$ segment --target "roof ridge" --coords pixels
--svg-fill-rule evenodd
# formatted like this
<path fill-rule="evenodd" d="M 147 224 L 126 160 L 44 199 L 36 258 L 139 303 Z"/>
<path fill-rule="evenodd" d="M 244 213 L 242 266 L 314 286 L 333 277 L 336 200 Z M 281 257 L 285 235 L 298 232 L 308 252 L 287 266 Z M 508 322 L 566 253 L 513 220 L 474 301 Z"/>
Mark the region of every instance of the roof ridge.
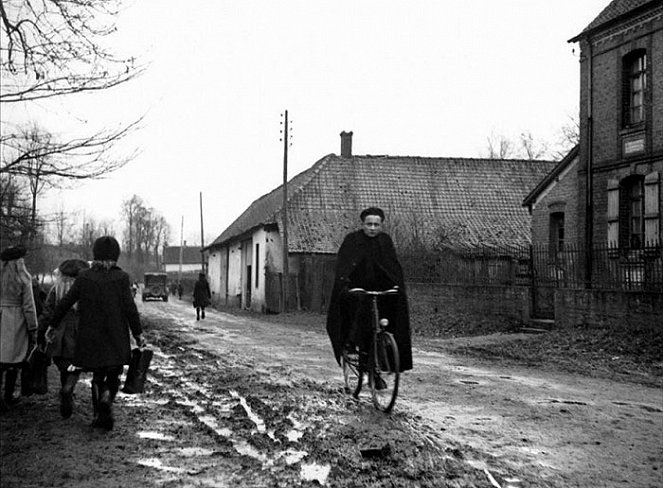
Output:
<path fill-rule="evenodd" d="M 352 158 L 359 158 L 374 159 L 378 158 L 385 159 L 397 159 L 424 160 L 428 161 L 432 160 L 451 161 L 468 161 L 491 162 L 499 163 L 500 162 L 514 162 L 537 163 L 541 162 L 550 163 L 557 163 L 558 161 L 551 159 L 538 159 L 516 158 L 501 158 L 479 157 L 446 156 L 414 156 L 392 155 L 368 155 L 353 155 Z"/>

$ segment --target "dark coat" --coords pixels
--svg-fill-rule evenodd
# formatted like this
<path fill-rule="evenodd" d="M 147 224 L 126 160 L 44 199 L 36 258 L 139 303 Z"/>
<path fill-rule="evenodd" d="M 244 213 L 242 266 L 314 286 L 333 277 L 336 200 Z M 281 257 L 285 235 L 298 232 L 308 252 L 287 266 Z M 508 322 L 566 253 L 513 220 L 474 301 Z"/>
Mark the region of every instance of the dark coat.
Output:
<path fill-rule="evenodd" d="M 78 301 L 79 323 L 73 364 L 88 369 L 94 369 L 128 364 L 131 357 L 129 328 L 134 337 L 143 333 L 137 308 L 131 294 L 129 275 L 116 265 L 108 270 L 95 265 L 93 268 L 81 271 L 69 291 L 56 307 L 49 320 L 50 325 L 57 328 L 69 309 Z"/>
<path fill-rule="evenodd" d="M 64 358 L 64 359 L 73 360 L 75 353 L 76 340 L 78 333 L 78 326 L 80 314 L 77 309 L 72 308 L 65 314 L 56 330 L 55 336 L 52 342 L 47 344 L 46 348 L 46 352 L 49 357 Z M 44 337 L 49 322 L 48 318 L 53 312 L 56 307 L 56 298 L 55 287 L 53 287 L 49 293 L 44 303 L 43 315 L 39 319 L 39 336 Z"/>
<path fill-rule="evenodd" d="M 388 331 L 393 334 L 398 345 L 402 371 L 412 369 L 411 337 L 407 298 L 403 274 L 391 237 L 387 234 L 381 233 L 372 238 L 367 236 L 362 229 L 347 235 L 338 251 L 335 278 L 327 319 L 327 331 L 330 338 L 336 359 L 340 362 L 343 347 L 357 312 L 357 306 L 353 298 L 346 293 L 349 288 L 360 287 L 369 290 L 385 290 L 397 285 L 401 291 L 400 295 L 380 297 L 378 303 L 382 316 L 389 319 Z"/>
<path fill-rule="evenodd" d="M 193 293 L 193 306 L 196 308 L 202 307 L 203 308 L 209 306 L 211 302 L 211 293 L 210 289 L 209 284 L 206 279 L 202 278 L 195 282 Z"/>

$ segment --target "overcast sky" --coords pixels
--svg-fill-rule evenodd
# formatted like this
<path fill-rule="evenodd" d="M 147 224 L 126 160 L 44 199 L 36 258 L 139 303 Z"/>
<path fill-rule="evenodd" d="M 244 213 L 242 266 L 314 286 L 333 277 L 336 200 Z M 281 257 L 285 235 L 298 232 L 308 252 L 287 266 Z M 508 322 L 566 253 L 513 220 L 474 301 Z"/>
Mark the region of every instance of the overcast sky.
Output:
<path fill-rule="evenodd" d="M 579 68 L 578 46 L 566 41 L 581 31 L 608 4 L 610 0 L 375 0 L 292 1 L 208 0 L 204 1 L 136 0 L 121 16 L 116 40 L 119 49 L 151 64 L 147 74 L 113 91 L 27 106 L 21 116 L 35 117 L 65 134 L 72 121 L 86 121 L 88 127 L 115 127 L 146 114 L 142 130 L 126 142 L 141 151 L 134 161 L 108 178 L 49 195 L 42 203 L 42 212 L 57 208 L 88 213 L 96 219 L 113 219 L 118 229 L 120 203 L 135 193 L 166 217 L 172 228 L 171 244 L 179 245 L 181 221 L 184 217 L 184 238 L 191 244 L 200 244 L 199 195 L 202 191 L 206 244 L 221 233 L 250 203 L 282 182 L 283 147 L 279 139 L 281 114 L 288 108 L 292 129 L 289 176 L 301 172 L 329 153 L 340 153 L 340 131 L 354 131 L 353 150 L 355 154 L 480 157 L 486 155 L 486 137 L 493 132 L 516 138 L 520 132 L 529 131 L 538 139 L 555 142 L 563 125 L 578 112 Z"/>

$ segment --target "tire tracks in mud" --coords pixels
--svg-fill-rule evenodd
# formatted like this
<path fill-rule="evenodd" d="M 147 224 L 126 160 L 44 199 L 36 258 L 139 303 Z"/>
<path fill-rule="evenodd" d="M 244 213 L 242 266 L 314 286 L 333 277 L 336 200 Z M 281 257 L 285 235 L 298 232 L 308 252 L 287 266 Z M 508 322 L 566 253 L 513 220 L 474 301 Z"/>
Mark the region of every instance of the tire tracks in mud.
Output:
<path fill-rule="evenodd" d="M 161 397 L 168 400 L 166 407 L 178 409 L 202 431 L 225 446 L 224 457 L 243 461 L 247 468 L 241 471 L 241 476 L 253 478 L 255 482 L 287 482 L 286 486 L 315 483 L 337 486 L 382 486 L 386 479 L 395 486 L 487 486 L 484 470 L 488 465 L 502 480 L 515 474 L 502 463 L 466 446 L 454 445 L 421 418 L 402 411 L 386 416 L 374 410 L 368 401 L 356 401 L 344 393 L 341 384 L 308 380 L 282 364 L 257 365 L 254 358 L 242 355 L 242 350 L 218 352 L 193 339 L 196 333 L 190 322 L 167 313 L 149 315 L 151 340 L 161 347 L 155 355 L 154 374 Z M 381 453 L 374 458 L 362 457 L 362 451 Z M 204 331 L 210 326 L 196 326 Z M 530 486 L 547 486 L 538 482 Z"/>

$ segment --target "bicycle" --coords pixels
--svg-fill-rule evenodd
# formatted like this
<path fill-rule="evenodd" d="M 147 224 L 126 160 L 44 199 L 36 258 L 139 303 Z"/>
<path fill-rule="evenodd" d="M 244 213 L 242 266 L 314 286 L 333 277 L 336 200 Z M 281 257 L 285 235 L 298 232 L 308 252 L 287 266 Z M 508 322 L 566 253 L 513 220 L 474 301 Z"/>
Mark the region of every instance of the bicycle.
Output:
<path fill-rule="evenodd" d="M 371 296 L 371 322 L 372 332 L 366 366 L 360 364 L 359 356 L 356 352 L 344 350 L 341 358 L 347 392 L 358 398 L 363 384 L 363 375 L 367 374 L 373 402 L 376 409 L 385 413 L 390 412 L 394 405 L 397 397 L 400 375 L 400 364 L 397 344 L 392 334 L 386 330 L 390 322 L 385 318 L 379 319 L 378 296 L 394 295 L 400 293 L 397 287 L 383 291 L 368 291 L 361 288 L 349 289 L 350 294 Z"/>

